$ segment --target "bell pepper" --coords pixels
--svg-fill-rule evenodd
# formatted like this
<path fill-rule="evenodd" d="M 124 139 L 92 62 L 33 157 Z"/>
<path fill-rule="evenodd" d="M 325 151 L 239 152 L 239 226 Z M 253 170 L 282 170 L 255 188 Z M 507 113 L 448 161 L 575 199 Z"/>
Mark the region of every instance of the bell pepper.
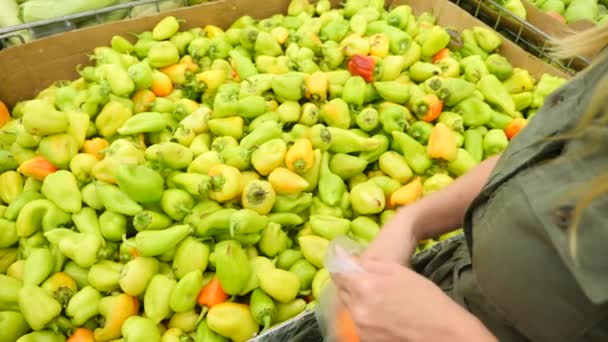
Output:
<path fill-rule="evenodd" d="M 57 246 L 64 256 L 74 261 L 80 267 L 86 268 L 91 266 L 97 262 L 97 255 L 102 246 L 103 240 L 100 240 L 97 236 L 84 233 L 77 233 L 68 229 L 56 228 L 45 233 L 44 235 L 52 244 Z"/>
<path fill-rule="evenodd" d="M 232 236 L 235 236 L 239 234 L 245 234 L 256 233 L 260 231 L 265 228 L 269 221 L 267 217 L 261 215 L 254 211 L 250 209 L 242 209 L 233 214 L 230 218 L 230 231 Z"/>
<path fill-rule="evenodd" d="M 240 173 L 237 168 L 227 165 L 220 164 L 212 166 L 209 170 L 208 175 L 210 179 L 211 186 L 209 192 L 209 198 L 210 198 L 219 202 L 225 202 L 233 199 L 242 193 L 243 185 L 241 184 Z"/>
<path fill-rule="evenodd" d="M 477 165 L 477 162 L 467 150 L 461 149 L 459 147 L 456 159 L 449 163 L 448 162 L 447 168 L 453 175 L 459 176 L 467 172 L 471 169 Z"/>
<path fill-rule="evenodd" d="M 13 311 L 0 311 L 0 328 L 3 332 L 3 337 L 0 341 L 4 342 L 17 341 L 21 336 L 26 335 L 30 328 L 27 322 L 21 313 Z"/>
<path fill-rule="evenodd" d="M 363 78 L 367 82 L 371 82 L 374 78 L 376 62 L 374 58 L 367 56 L 355 54 L 349 61 L 348 64 L 348 69 L 353 76 L 359 76 Z"/>
<path fill-rule="evenodd" d="M 203 318 L 198 324 L 196 331 L 196 341 L 222 342 L 229 342 L 229 339 L 216 333 L 209 328 L 207 324 L 207 320 Z"/>
<path fill-rule="evenodd" d="M 230 217 L 237 212 L 237 209 L 231 208 L 226 208 L 212 212 L 204 217 L 197 223 L 196 228 L 196 236 L 201 237 L 209 237 L 218 234 L 222 232 L 229 232 L 230 222 Z"/>
<path fill-rule="evenodd" d="M 327 103 L 322 106 L 320 112 L 320 118 L 329 126 L 341 128 L 346 129 L 350 127 L 351 123 L 351 114 L 347 102 L 339 98 L 331 100 Z M 362 93 L 358 95 L 362 97 Z"/>
<path fill-rule="evenodd" d="M 365 160 L 369 164 L 374 162 L 378 160 L 381 154 L 388 150 L 390 143 L 388 138 L 383 134 L 377 134 L 371 137 L 380 143 L 378 145 L 375 149 L 368 151 L 364 151 L 359 154 L 359 158 Z"/>
<path fill-rule="evenodd" d="M 477 26 L 472 28 L 473 33 L 475 40 L 480 47 L 487 52 L 491 53 L 499 48 L 502 44 L 502 40 L 500 36 L 494 31 L 486 27 L 481 26 Z"/>
<path fill-rule="evenodd" d="M 305 79 L 306 75 L 294 72 L 289 73 L 280 75 L 276 75 L 273 79 L 272 84 L 272 88 L 274 92 L 276 97 L 281 101 L 297 101 L 304 96 L 303 92 Z"/>
<path fill-rule="evenodd" d="M 428 156 L 434 159 L 442 159 L 450 162 L 456 158 L 457 150 L 457 146 L 455 134 L 448 126 L 440 122 L 434 127 L 429 138 L 427 149 Z"/>
<path fill-rule="evenodd" d="M 322 49 L 323 59 L 321 62 L 321 65 L 324 69 L 331 70 L 338 68 L 343 62 L 345 57 L 341 47 L 336 41 L 328 40 L 324 42 Z"/>
<path fill-rule="evenodd" d="M 169 305 L 170 309 L 177 313 L 182 312 L 186 312 L 193 309 L 196 304 L 197 296 L 203 285 L 202 271 L 196 270 L 188 273 L 176 284 L 169 298 Z"/>
<path fill-rule="evenodd" d="M 371 242 L 375 238 L 378 233 L 380 228 L 377 222 L 366 216 L 359 216 L 351 222 L 350 230 L 355 237 L 362 239 L 367 242 Z"/>
<path fill-rule="evenodd" d="M 105 105 L 95 120 L 95 125 L 99 134 L 104 137 L 110 137 L 117 133 L 117 131 L 132 115 L 132 111 L 124 104 L 118 101 L 112 100 Z"/>
<path fill-rule="evenodd" d="M 40 341 L 49 342 L 65 342 L 66 340 L 64 334 L 57 333 L 51 330 L 39 330 L 23 335 L 15 341 L 22 342 L 36 342 Z"/>
<path fill-rule="evenodd" d="M 322 268 L 327 248 L 329 244 L 329 240 L 325 239 L 325 238 L 313 235 L 307 235 L 298 237 L 298 243 L 300 247 L 305 259 L 318 268 Z"/>
<path fill-rule="evenodd" d="M 379 120 L 385 133 L 390 133 L 393 131 L 404 131 L 408 127 L 409 123 L 413 118 L 411 114 L 407 108 L 403 106 L 391 103 L 384 102 L 380 105 L 379 112 Z"/>
<path fill-rule="evenodd" d="M 336 17 L 335 20 L 325 23 L 321 28 L 319 32 L 319 38 L 324 41 L 330 41 L 339 42 L 343 40 L 348 33 L 350 27 L 350 23 L 346 20 L 340 17 Z"/>
<path fill-rule="evenodd" d="M 29 284 L 24 284 L 20 290 L 18 296 L 19 308 L 25 319 L 30 327 L 35 330 L 41 330 L 52 320 L 60 314 L 62 307 L 51 295 L 41 288 L 37 286 Z"/>
<path fill-rule="evenodd" d="M 413 63 L 409 70 L 411 79 L 417 82 L 423 82 L 432 77 L 440 75 L 442 72 L 441 68 L 435 64 L 418 61 L 418 62 Z"/>
<path fill-rule="evenodd" d="M 276 223 L 286 228 L 294 228 L 299 226 L 304 223 L 304 219 L 300 215 L 293 213 L 283 213 L 279 212 L 277 213 L 273 213 L 268 215 L 270 222 Z"/>
<path fill-rule="evenodd" d="M 477 55 L 483 60 L 488 57 L 489 53 L 485 50 L 479 46 L 473 29 L 465 29 L 461 31 L 462 43 L 462 47 L 460 50 L 460 52 L 463 57 L 467 57 Z"/>
<path fill-rule="evenodd" d="M 441 101 L 443 101 L 446 106 L 451 107 L 456 105 L 460 102 L 472 96 L 476 89 L 475 85 L 467 81 L 456 78 L 449 78 L 443 79 L 439 77 L 432 77 L 425 82 L 424 87 L 426 91 L 437 95 Z"/>
<path fill-rule="evenodd" d="M 433 26 L 428 32 L 424 41 L 421 47 L 422 48 L 421 52 L 423 57 L 429 57 L 434 56 L 438 52 L 447 46 L 450 41 L 450 36 L 447 31 L 443 28 L 439 26 Z"/>
<path fill-rule="evenodd" d="M 183 334 L 195 331 L 197 322 L 199 320 L 200 314 L 194 310 L 190 310 L 190 311 L 178 313 L 173 314 L 167 326 L 169 329 L 165 333 L 169 332 L 172 330 L 176 330 Z"/>
<path fill-rule="evenodd" d="M 168 41 L 162 41 L 155 44 L 151 45 L 147 55 L 147 58 L 150 65 L 155 68 L 160 68 L 175 64 L 179 61 L 179 51 L 175 45 Z"/>
<path fill-rule="evenodd" d="M 106 319 L 103 327 L 95 329 L 94 336 L 96 341 L 108 341 L 119 338 L 122 336 L 121 328 L 128 318 L 137 314 L 139 306 L 137 298 L 131 297 L 125 294 L 118 294 L 118 295 L 102 298 L 99 303 L 99 313 Z"/>
<path fill-rule="evenodd" d="M 280 56 L 283 52 L 279 44 L 269 32 L 260 31 L 257 36 L 254 47 L 254 49 L 257 55 Z"/>
<path fill-rule="evenodd" d="M 483 77 L 489 74 L 488 68 L 482 57 L 476 55 L 472 55 L 461 60 L 461 64 L 463 68 L 464 72 L 465 79 L 470 82 L 474 83 L 478 83 Z"/>
<path fill-rule="evenodd" d="M 104 211 L 99 217 L 100 232 L 104 239 L 111 241 L 121 241 L 123 235 L 126 234 L 127 228 L 127 219 L 125 215 L 111 211 Z"/>
<path fill-rule="evenodd" d="M 275 169 L 279 167 L 283 164 L 287 150 L 287 144 L 281 139 L 272 139 L 262 144 L 259 148 L 252 152 L 251 157 L 251 162 L 253 166 L 261 175 L 266 176 L 270 174 Z"/>
<path fill-rule="evenodd" d="M 23 275 L 23 283 L 26 285 L 40 285 L 52 272 L 54 265 L 54 260 L 50 251 L 48 248 L 32 248 L 28 256 L 25 260 Z"/>
<path fill-rule="evenodd" d="M 544 104 L 546 96 L 548 96 L 564 84 L 566 80 L 560 77 L 554 76 L 547 74 L 543 74 L 540 79 L 533 92 L 533 98 L 532 102 L 531 107 L 535 108 L 539 108 Z M 509 114 L 509 112 L 506 113 Z"/>
<path fill-rule="evenodd" d="M 423 195 L 426 196 L 432 193 L 440 190 L 448 186 L 453 183 L 454 179 L 448 175 L 439 173 L 430 177 L 424 181 L 423 186 Z"/>
<path fill-rule="evenodd" d="M 108 210 L 131 216 L 135 215 L 144 209 L 141 206 L 131 199 L 122 191 L 118 187 L 99 181 L 95 183 L 97 193 L 106 210 Z"/>
<path fill-rule="evenodd" d="M 182 169 L 187 167 L 192 162 L 193 154 L 191 150 L 184 146 L 173 142 L 163 142 L 163 143 L 152 145 L 146 149 L 145 154 L 146 160 L 163 167 L 174 169 Z"/>
<path fill-rule="evenodd" d="M 473 97 L 460 102 L 455 108 L 455 112 L 462 114 L 462 120 L 464 125 L 468 127 L 475 127 L 482 126 L 489 123 L 492 118 L 494 112 L 490 106 L 483 101 Z"/>
<path fill-rule="evenodd" d="M 503 110 L 507 114 L 512 115 L 515 111 L 515 106 L 513 101 L 508 91 L 496 76 L 492 75 L 486 75 L 481 78 L 478 83 L 478 87 L 484 96 L 485 100 L 489 103 Z"/>
<path fill-rule="evenodd" d="M 521 93 L 515 94 L 511 94 L 511 96 L 515 105 L 515 110 L 519 112 L 520 112 L 528 108 L 532 105 L 533 99 L 533 93 L 531 92 L 523 92 Z"/>
<path fill-rule="evenodd" d="M 179 242 L 192 233 L 192 228 L 188 225 L 175 225 L 175 226 L 161 230 L 151 230 L 139 232 L 135 237 L 135 246 L 140 256 L 159 256 L 171 249 Z"/>
<path fill-rule="evenodd" d="M 57 207 L 50 201 L 46 199 L 35 199 L 25 204 L 19 213 L 15 222 L 18 236 L 23 237 L 28 237 L 44 228 L 49 229 L 54 228 L 56 223 L 61 224 L 67 224 L 71 219 L 70 215 Z"/>
<path fill-rule="evenodd" d="M 265 255 L 269 257 L 274 257 L 288 248 L 288 237 L 286 233 L 281 229 L 281 224 L 275 222 L 271 222 L 261 231 L 261 239 L 259 243 L 259 250 Z"/>
<path fill-rule="evenodd" d="M 311 263 L 303 259 L 299 259 L 289 268 L 289 272 L 297 275 L 300 281 L 300 293 L 310 291 L 312 283 L 312 281 L 317 270 Z"/>
<path fill-rule="evenodd" d="M 242 192 L 242 203 L 244 208 L 252 210 L 262 215 L 269 213 L 273 206 L 276 198 L 276 195 L 274 190 L 270 183 L 260 180 L 252 181 L 246 184 Z"/>
<path fill-rule="evenodd" d="M 150 318 L 153 322 L 158 323 L 168 317 L 171 313 L 170 304 L 170 296 L 177 284 L 177 281 L 161 274 L 157 274 L 152 277 L 149 283 L 144 296 L 144 308 L 146 317 Z"/>
<path fill-rule="evenodd" d="M 462 115 L 454 112 L 443 111 L 437 121 L 444 124 L 456 133 L 460 133 L 464 131 L 464 125 Z"/>
<path fill-rule="evenodd" d="M 95 209 L 100 210 L 104 208 L 103 204 L 97 193 L 95 183 L 93 182 L 86 185 L 81 189 L 82 199 L 84 203 L 90 207 Z"/>
<path fill-rule="evenodd" d="M 228 302 L 219 304 L 210 309 L 207 315 L 207 323 L 209 328 L 219 334 L 227 337 L 236 342 L 243 342 L 248 340 L 254 336 L 259 330 L 259 326 L 252 316 L 248 305 L 243 304 L 229 303 Z"/>
<path fill-rule="evenodd" d="M 367 132 L 373 131 L 380 123 L 379 118 L 379 113 L 375 108 L 371 107 L 367 107 L 356 114 L 355 118 L 355 122 L 358 127 L 363 130 Z"/>
<path fill-rule="evenodd" d="M 250 149 L 255 146 L 258 145 L 258 146 L 269 140 L 280 137 L 282 132 L 280 125 L 274 121 L 266 121 L 259 125 L 255 130 L 251 132 L 247 135 L 243 137 L 240 142 L 240 146 L 247 149 Z"/>
<path fill-rule="evenodd" d="M 402 183 L 406 183 L 413 175 L 411 170 L 404 158 L 398 153 L 394 151 L 387 151 L 382 154 L 378 160 L 380 169 L 392 178 Z"/>
<path fill-rule="evenodd" d="M 427 122 L 431 122 L 438 118 L 443 108 L 443 102 L 434 94 L 425 94 L 419 87 L 415 85 L 411 85 L 410 88 L 412 95 L 408 104 L 409 107 L 415 116 L 422 120 Z"/>
<path fill-rule="evenodd" d="M 209 120 L 209 126 L 210 132 L 218 136 L 231 136 L 236 139 L 240 139 L 243 135 L 243 130 L 244 122 L 242 117 L 238 117 L 233 117 L 221 118 L 213 119 Z"/>
<path fill-rule="evenodd" d="M 278 167 L 273 170 L 268 176 L 268 180 L 272 186 L 275 191 L 279 194 L 293 194 L 300 193 L 309 186 L 308 182 L 303 178 L 297 174 L 286 168 L 282 167 Z"/>
<path fill-rule="evenodd" d="M 396 206 L 400 206 L 410 204 L 416 201 L 422 194 L 422 183 L 419 177 L 414 179 L 414 180 L 398 189 L 390 196 L 389 203 L 392 207 Z"/>
<path fill-rule="evenodd" d="M 187 173 L 194 173 L 207 174 L 211 168 L 215 165 L 222 164 L 222 159 L 220 154 L 216 151 L 206 151 L 194 159 L 190 164 L 187 169 Z"/>
<path fill-rule="evenodd" d="M 283 123 L 296 122 L 300 119 L 301 109 L 299 103 L 292 101 L 285 101 L 277 108 L 276 112 L 278 113 L 279 121 Z"/>
<path fill-rule="evenodd" d="M 273 321 L 275 317 L 276 313 L 276 309 L 274 301 L 261 289 L 255 289 L 252 293 L 250 299 L 250 308 L 251 314 L 254 319 L 259 325 L 263 326 L 263 330 L 268 329 Z"/>
<path fill-rule="evenodd" d="M 513 74 L 508 79 L 504 81 L 503 86 L 511 93 L 518 93 L 530 91 L 534 89 L 535 80 L 527 70 L 519 68 L 513 68 Z"/>
<path fill-rule="evenodd" d="M 4 219 L 0 219 L 0 248 L 6 248 L 10 247 L 19 241 L 19 235 L 17 235 L 17 227 L 14 222 Z"/>
<path fill-rule="evenodd" d="M 469 153 L 475 161 L 480 162 L 483 158 L 483 139 L 484 133 L 481 129 L 473 128 L 468 128 L 464 133 L 464 147 Z"/>
<path fill-rule="evenodd" d="M 330 151 L 336 153 L 349 153 L 358 152 L 373 151 L 380 147 L 384 142 L 376 136 L 370 137 L 363 137 L 354 131 L 335 127 L 327 127 L 327 129 L 331 138 L 331 144 L 329 148 Z"/>
<path fill-rule="evenodd" d="M 374 182 L 368 181 L 357 185 L 351 190 L 349 199 L 353 209 L 356 213 L 364 215 L 367 214 L 375 214 L 381 212 L 384 208 L 386 204 L 384 191 Z"/>
<path fill-rule="evenodd" d="M 6 171 L 0 175 L 0 199 L 5 203 L 9 204 L 13 202 L 23 191 L 23 179 L 22 175 L 15 171 Z"/>
<path fill-rule="evenodd" d="M 508 139 L 510 140 L 514 137 L 526 126 L 528 121 L 526 119 L 522 118 L 516 118 L 505 128 L 505 132 Z"/>
<path fill-rule="evenodd" d="M 125 320 L 121 328 L 121 332 L 125 340 L 137 340 L 160 341 L 161 334 L 155 322 L 148 318 L 141 317 L 137 316 L 132 316 Z"/>
<path fill-rule="evenodd" d="M 19 252 L 19 248 L 13 247 L 15 248 L 6 248 L 0 249 L 0 271 L 7 274 L 7 275 L 15 278 L 20 280 L 24 277 L 21 276 L 23 268 L 25 262 L 22 260 L 17 260 Z"/>
<path fill-rule="evenodd" d="M 491 54 L 485 61 L 487 68 L 489 73 L 495 75 L 499 80 L 504 81 L 510 77 L 513 73 L 513 67 L 506 58 L 498 54 Z"/>
<path fill-rule="evenodd" d="M 0 151 L 0 172 L 3 172 L 16 169 L 20 166 L 18 162 L 11 152 L 5 150 L 1 150 L 3 151 Z"/>
<path fill-rule="evenodd" d="M 330 170 L 329 165 L 329 152 L 324 152 L 322 156 L 320 172 L 319 173 L 319 181 L 318 186 L 320 198 L 328 205 L 333 206 L 337 205 L 346 189 L 346 186 L 341 178 Z"/>
<path fill-rule="evenodd" d="M 192 271 L 197 270 L 203 272 L 207 267 L 210 250 L 208 245 L 191 237 L 188 237 L 183 240 L 177 248 L 172 264 L 173 269 L 175 274 L 178 279 L 182 279 L 187 274 Z"/>
<path fill-rule="evenodd" d="M 277 324 L 288 320 L 296 316 L 302 312 L 306 309 L 306 300 L 299 298 L 287 303 L 277 303 L 276 308 L 276 317 L 274 323 Z"/>
<path fill-rule="evenodd" d="M 101 233 L 100 223 L 95 210 L 88 207 L 83 207 L 79 212 L 72 214 L 72 220 L 78 231 L 82 233 L 89 234 L 96 236 L 100 240 L 105 242 Z"/>
<path fill-rule="evenodd" d="M 271 297 L 282 303 L 288 303 L 295 299 L 300 288 L 300 281 L 297 275 L 288 271 L 276 268 L 261 271 L 258 275 L 260 282 L 260 288 Z"/>
<path fill-rule="evenodd" d="M 236 241 L 226 240 L 221 246 L 217 245 L 214 253 L 216 266 L 216 275 L 224 292 L 230 295 L 237 295 L 244 289 L 252 272 L 250 266 L 246 253 Z"/>
<path fill-rule="evenodd" d="M 82 326 L 90 319 L 99 314 L 98 307 L 99 302 L 102 298 L 102 296 L 97 290 L 90 286 L 86 286 L 76 293 L 74 295 L 70 300 L 65 310 L 66 315 L 71 318 L 73 325 Z"/>
<path fill-rule="evenodd" d="M 126 264 L 121 272 L 121 276 L 119 280 L 119 285 L 123 292 L 132 296 L 138 296 L 144 292 L 153 276 L 158 272 L 159 264 L 156 258 L 145 257 L 138 257 L 130 261 Z"/>
<path fill-rule="evenodd" d="M 427 169 L 431 167 L 432 163 L 428 156 L 427 156 L 425 147 L 417 141 L 405 133 L 395 131 L 392 133 L 394 149 L 403 154 L 409 166 L 415 173 L 420 174 L 424 173 Z"/>
<path fill-rule="evenodd" d="M 40 193 L 32 191 L 22 191 L 16 198 L 10 202 L 8 206 L 3 213 L 3 217 L 9 220 L 15 220 L 23 207 L 28 203 L 34 200 L 40 199 L 44 198 Z M 4 243 L 0 243 L 0 248 L 10 247 L 14 242 L 6 245 L 8 242 Z M 11 230 L 7 228 L 6 230 L 5 230 L 7 234 Z M 5 227 L 9 224 L 4 223 Z M 11 234 L 3 236 L 7 237 Z M 1 241 L 7 241 L 6 239 Z"/>
<path fill-rule="evenodd" d="M 331 157 L 329 165 L 331 172 L 337 175 L 342 179 L 347 180 L 356 175 L 362 172 L 367 167 L 368 163 L 366 160 L 359 157 L 342 153 L 337 153 Z"/>
<path fill-rule="evenodd" d="M 305 81 L 305 97 L 311 100 L 316 102 L 323 101 L 327 98 L 327 93 L 329 84 L 327 75 L 323 72 L 318 71 L 306 76 Z"/>
<path fill-rule="evenodd" d="M 3 291 L 0 295 L 0 310 L 5 311 L 19 311 L 18 297 L 20 289 L 23 285 L 22 281 L 9 276 L 8 275 L 0 274 L 0 285 L 2 285 Z"/>
<path fill-rule="evenodd" d="M 23 106 L 23 112 L 22 123 L 27 133 L 34 135 L 43 136 L 61 133 L 67 131 L 69 124 L 67 113 L 55 110 L 49 102 L 40 99 L 36 99 L 27 102 Z"/>
<path fill-rule="evenodd" d="M 276 267 L 281 269 L 288 270 L 299 260 L 303 260 L 303 255 L 301 251 L 293 249 L 287 249 L 278 255 L 276 263 Z"/>
<path fill-rule="evenodd" d="M 504 131 L 499 129 L 491 129 L 486 133 L 484 137 L 483 142 L 484 153 L 486 157 L 489 157 L 500 153 L 506 148 L 508 144 L 508 140 L 506 135 Z"/>
<path fill-rule="evenodd" d="M 304 191 L 311 191 L 315 189 L 318 183 L 319 174 L 321 165 L 322 153 L 318 148 L 313 151 L 314 161 L 313 166 L 306 172 L 301 174 L 302 178 L 303 178 L 308 182 L 309 186 Z"/>
<path fill-rule="evenodd" d="M 340 235 L 344 235 L 349 232 L 350 226 L 350 221 L 344 218 L 340 218 L 332 216 L 318 215 L 311 215 L 309 219 L 310 221 L 310 227 L 315 234 L 327 239 L 331 240 Z M 381 198 L 384 198 L 383 194 Z"/>
<path fill-rule="evenodd" d="M 340 44 L 344 53 L 347 57 L 351 57 L 355 55 L 366 55 L 370 54 L 370 43 L 368 39 L 362 37 L 360 33 L 352 33 L 352 34 L 343 39 Z M 384 41 L 388 42 L 388 38 Z"/>
<path fill-rule="evenodd" d="M 377 91 L 382 98 L 390 102 L 393 102 L 399 104 L 404 104 L 409 100 L 410 96 L 409 87 L 405 84 L 401 82 L 397 81 L 384 81 L 382 82 L 374 82 L 374 86 Z"/>
<path fill-rule="evenodd" d="M 70 170 L 75 177 L 79 183 L 89 183 L 92 179 L 92 171 L 93 167 L 97 164 L 98 160 L 96 157 L 91 154 L 83 153 L 79 153 L 73 157 L 69 164 Z"/>

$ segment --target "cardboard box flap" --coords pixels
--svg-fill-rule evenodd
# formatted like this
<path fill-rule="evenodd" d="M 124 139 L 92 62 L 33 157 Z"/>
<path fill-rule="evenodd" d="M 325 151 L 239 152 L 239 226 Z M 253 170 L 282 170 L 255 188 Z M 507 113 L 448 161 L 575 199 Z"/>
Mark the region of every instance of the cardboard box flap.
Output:
<path fill-rule="evenodd" d="M 0 98 L 11 107 L 18 101 L 33 98 L 36 94 L 56 81 L 74 79 L 78 77 L 77 66 L 89 64 L 89 56 L 95 47 L 109 45 L 112 36 L 119 34 L 134 41 L 134 34 L 152 29 L 157 22 L 169 14 L 184 20 L 183 29 L 212 24 L 226 28 L 237 18 L 246 14 L 259 19 L 286 12 L 290 0 L 261 1 L 251 0 L 220 0 L 213 2 L 164 12 L 156 15 L 121 21 L 73 31 L 39 40 L 21 46 L 0 51 Z M 426 11 L 432 11 L 437 17 L 440 25 L 453 27 L 460 30 L 465 28 L 484 24 L 448 0 L 388 0 L 388 5 L 409 4 L 417 14 Z M 537 79 L 543 72 L 568 77 L 564 73 L 534 57 L 506 39 L 500 51 L 504 55 L 516 66 L 528 69 Z"/>

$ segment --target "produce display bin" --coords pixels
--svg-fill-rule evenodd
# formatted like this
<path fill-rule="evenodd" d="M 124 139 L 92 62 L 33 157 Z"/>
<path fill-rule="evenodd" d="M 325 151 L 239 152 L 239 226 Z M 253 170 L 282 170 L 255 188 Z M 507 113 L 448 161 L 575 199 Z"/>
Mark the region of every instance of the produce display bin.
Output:
<path fill-rule="evenodd" d="M 123 35 L 150 30 L 165 16 L 172 15 L 184 21 L 182 28 L 186 29 L 212 24 L 226 29 L 236 18 L 245 15 L 250 15 L 255 18 L 264 18 L 279 13 L 286 13 L 290 0 L 259 1 L 255 0 L 220 0 L 214 2 L 165 12 L 155 15 L 104 24 L 87 28 L 74 30 L 42 39 L 20 46 L 0 51 L 0 72 L 3 81 L 0 87 L 0 97 L 10 108 L 18 102 L 35 97 L 37 93 L 59 80 L 77 79 L 78 75 L 76 66 L 90 64 L 90 55 L 94 48 L 108 45 L 113 35 Z M 485 25 L 480 19 L 486 18 L 479 14 L 484 12 L 480 3 L 475 8 L 475 17 L 448 0 L 386 0 L 387 7 L 403 4 L 409 4 L 417 15 L 425 11 L 434 13 L 440 25 L 458 30 Z M 304 312 L 298 316 L 255 337 L 252 341 L 319 341 L 321 336 L 316 326 L 314 312 Z M 567 65 L 550 65 L 522 49 L 514 42 L 505 40 L 499 50 L 514 66 L 526 69 L 538 80 L 543 73 L 569 78 L 573 72 L 569 68 L 574 62 Z M 446 240 L 430 248 L 432 252 L 452 240 Z M 154 2 L 156 0 L 140 0 L 138 4 Z M 113 9 L 108 8 L 92 15 L 96 15 Z M 9 37 L 7 32 L 0 31 L 4 38 Z M 423 257 L 427 252 L 423 252 L 414 258 Z M 506 35 L 511 31 L 499 30 Z M 335 0 L 332 5 L 337 6 L 339 1 Z M 499 19 L 494 27 L 498 29 Z M 523 38 L 521 30 L 518 37 Z"/>
<path fill-rule="evenodd" d="M 130 33 L 148 31 L 160 20 L 169 14 L 185 21 L 182 25 L 184 29 L 211 24 L 226 28 L 237 18 L 246 14 L 256 18 L 263 18 L 278 13 L 285 13 L 289 2 L 288 0 L 258 2 L 254 0 L 221 0 L 216 2 L 198 5 L 165 12 L 155 15 L 120 21 L 72 31 L 31 42 L 25 45 L 0 51 L 0 71 L 3 76 L 3 84 L 11 86 L 0 88 L 0 96 L 9 106 L 13 106 L 16 102 L 34 97 L 37 93 L 59 80 L 76 79 L 78 75 L 75 66 L 90 64 L 89 56 L 95 47 L 109 44 L 111 38 L 118 34 L 126 35 Z M 386 1 L 387 6 L 405 3 L 413 7 L 417 14 L 428 10 L 437 16 L 439 24 L 460 29 L 483 24 L 478 18 L 473 17 L 456 5 L 447 0 L 413 0 L 411 1 Z M 550 65 L 522 49 L 515 43 L 506 40 L 498 51 L 516 66 L 525 68 L 537 79 L 544 73 L 565 77 L 570 77 L 574 73 L 567 64 Z M 479 0 L 460 0 L 477 3 L 476 16 L 482 18 L 483 8 Z M 337 6 L 337 1 L 332 2 Z"/>
<path fill-rule="evenodd" d="M 147 5 L 154 9 L 156 13 L 163 11 L 162 3 L 167 0 L 133 0 L 126 3 L 121 3 L 96 10 L 88 11 L 60 17 L 18 25 L 10 27 L 0 28 L 0 48 L 10 46 L 9 40 L 25 43 L 26 39 L 24 35 L 26 31 L 33 39 L 38 39 L 57 34 L 73 30 L 83 26 L 88 26 L 102 24 L 107 22 L 124 18 L 131 18 L 135 9 Z M 188 0 L 183 0 L 183 7 L 188 6 Z M 116 16 L 116 19 L 111 18 Z"/>
<path fill-rule="evenodd" d="M 570 27 L 560 23 L 555 19 L 547 15 L 528 2 L 524 2 L 528 15 L 528 20 L 520 18 L 493 0 L 451 0 L 472 15 L 484 22 L 527 51 L 572 75 L 588 66 L 593 56 L 578 56 L 565 60 L 559 60 L 552 57 L 549 53 L 550 42 L 553 37 L 561 37 L 578 29 L 583 29 L 590 26 L 584 23 L 579 23 Z"/>

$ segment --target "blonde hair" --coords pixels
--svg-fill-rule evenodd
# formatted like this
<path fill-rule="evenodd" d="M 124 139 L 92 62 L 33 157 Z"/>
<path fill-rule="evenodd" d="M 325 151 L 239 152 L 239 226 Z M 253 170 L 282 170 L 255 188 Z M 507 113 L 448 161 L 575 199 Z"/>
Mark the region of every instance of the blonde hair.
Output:
<path fill-rule="evenodd" d="M 593 65 L 604 62 L 608 62 L 608 53 L 601 53 L 604 48 L 608 47 L 608 24 L 598 26 L 576 33 L 552 41 L 551 53 L 555 58 L 564 59 L 580 56 L 596 55 L 591 65 L 584 72 L 592 69 Z M 593 91 L 593 95 L 578 124 L 571 130 L 560 135 L 557 139 L 566 139 L 581 138 L 588 132 L 590 127 L 597 125 L 608 125 L 608 112 L 606 108 L 608 97 L 608 75 L 604 75 L 600 80 Z M 570 254 L 574 261 L 578 263 L 578 230 L 584 210 L 597 198 L 608 193 L 608 172 L 596 177 L 589 181 L 587 185 L 577 191 L 580 195 L 572 213 L 572 218 L 569 229 L 569 246 Z"/>
<path fill-rule="evenodd" d="M 550 42 L 551 46 L 551 53 L 555 58 L 562 59 L 566 59 L 577 56 L 590 56 L 597 55 L 602 49 L 608 45 L 608 24 L 594 27 L 583 31 L 577 32 L 572 31 L 572 33 L 561 38 L 555 38 Z"/>

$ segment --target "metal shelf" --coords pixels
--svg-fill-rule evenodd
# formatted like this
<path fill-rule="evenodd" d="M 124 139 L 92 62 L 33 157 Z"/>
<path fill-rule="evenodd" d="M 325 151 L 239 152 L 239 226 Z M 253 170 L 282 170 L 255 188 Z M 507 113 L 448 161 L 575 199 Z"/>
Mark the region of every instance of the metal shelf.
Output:
<path fill-rule="evenodd" d="M 550 45 L 551 37 L 547 34 L 523 19 L 517 16 L 493 0 L 450 0 L 506 37 L 540 59 L 543 59 L 566 73 L 573 75 L 590 65 L 590 61 L 586 58 L 579 56 L 565 60 L 560 60 L 553 58 L 550 54 Z"/>
<path fill-rule="evenodd" d="M 82 27 L 83 22 L 89 25 L 94 24 L 104 24 L 104 16 L 123 12 L 121 18 L 131 18 L 133 9 L 139 6 L 146 5 L 154 5 L 157 13 L 161 12 L 161 3 L 167 0 L 134 0 L 129 2 L 110 6 L 100 9 L 39 21 L 24 24 L 5 28 L 0 28 L 0 47 L 6 47 L 11 45 L 8 40 L 18 40 L 22 43 L 27 42 L 23 35 L 26 32 L 36 39 L 73 30 Z M 184 6 L 188 6 L 188 0 L 182 0 Z"/>

